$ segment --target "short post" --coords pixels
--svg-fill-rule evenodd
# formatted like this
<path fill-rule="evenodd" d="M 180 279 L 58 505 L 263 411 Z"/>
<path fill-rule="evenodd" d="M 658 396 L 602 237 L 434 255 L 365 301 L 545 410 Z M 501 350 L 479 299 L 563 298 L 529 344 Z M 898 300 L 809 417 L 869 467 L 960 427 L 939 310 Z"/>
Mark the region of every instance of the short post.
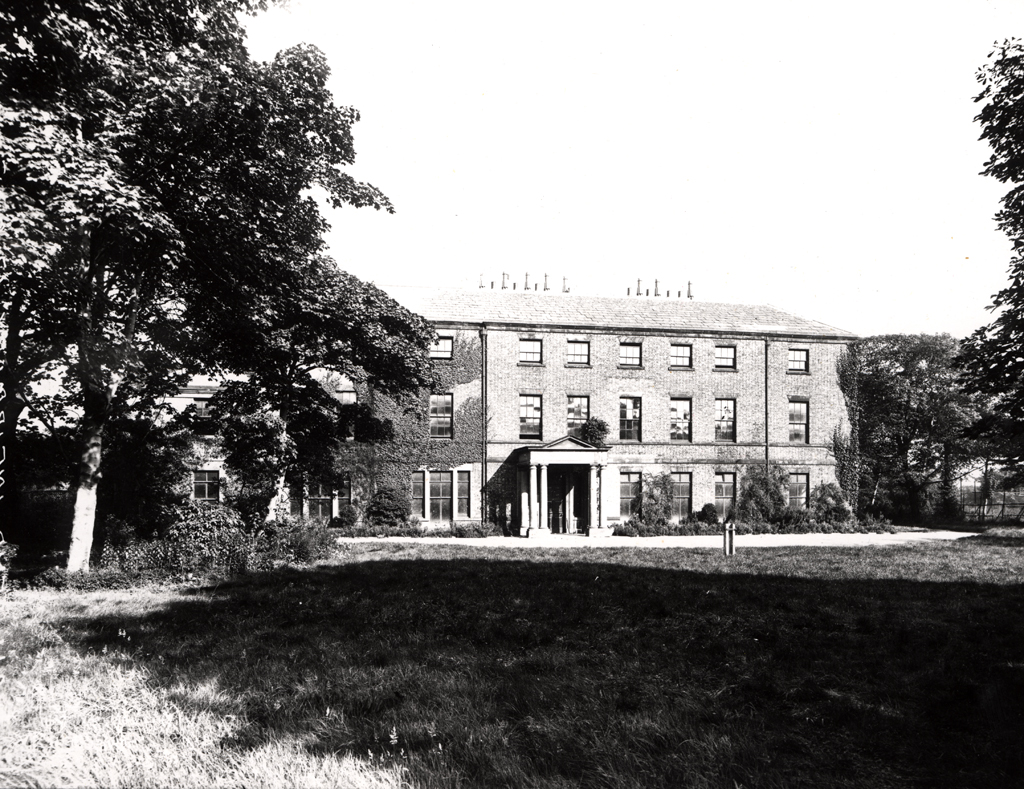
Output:
<path fill-rule="evenodd" d="M 734 541 L 735 533 L 735 525 L 731 522 L 725 524 L 724 531 L 724 555 L 729 556 L 734 555 L 735 551 Z"/>

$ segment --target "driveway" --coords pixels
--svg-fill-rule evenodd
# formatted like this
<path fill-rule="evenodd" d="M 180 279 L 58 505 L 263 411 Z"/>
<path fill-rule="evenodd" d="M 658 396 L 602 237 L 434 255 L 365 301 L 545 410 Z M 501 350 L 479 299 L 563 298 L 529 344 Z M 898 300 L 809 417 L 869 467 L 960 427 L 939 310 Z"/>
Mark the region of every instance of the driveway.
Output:
<path fill-rule="evenodd" d="M 339 543 L 356 542 L 397 542 L 471 545 L 494 547 L 504 546 L 519 548 L 570 548 L 586 546 L 596 548 L 626 547 L 641 548 L 675 547 L 680 548 L 723 548 L 723 536 L 618 537 L 596 537 L 592 539 L 581 535 L 548 535 L 543 537 L 520 538 L 516 537 L 495 537 L 477 538 L 433 537 L 339 538 Z M 930 530 L 893 533 L 812 534 L 764 534 L 735 536 L 735 549 L 801 546 L 840 546 L 899 545 L 911 543 L 956 540 L 973 534 L 968 532 Z"/>

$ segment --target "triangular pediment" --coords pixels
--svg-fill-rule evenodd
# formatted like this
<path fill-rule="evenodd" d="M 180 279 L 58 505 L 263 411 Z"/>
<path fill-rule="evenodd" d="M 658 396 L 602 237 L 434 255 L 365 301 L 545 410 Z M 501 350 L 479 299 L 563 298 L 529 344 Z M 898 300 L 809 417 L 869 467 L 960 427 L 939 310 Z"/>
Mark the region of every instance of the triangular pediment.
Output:
<path fill-rule="evenodd" d="M 568 451 L 580 450 L 591 451 L 599 448 L 580 439 L 572 436 L 567 435 L 546 444 L 538 448 L 545 450 Z"/>

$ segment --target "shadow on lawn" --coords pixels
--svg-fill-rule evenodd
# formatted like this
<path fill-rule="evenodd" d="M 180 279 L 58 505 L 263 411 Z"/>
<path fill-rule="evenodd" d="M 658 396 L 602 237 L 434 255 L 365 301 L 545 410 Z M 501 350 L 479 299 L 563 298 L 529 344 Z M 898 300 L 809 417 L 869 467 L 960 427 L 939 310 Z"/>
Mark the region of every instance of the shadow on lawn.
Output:
<path fill-rule="evenodd" d="M 133 634 L 136 658 L 182 707 L 238 716 L 242 728 L 225 747 L 246 748 L 297 734 L 312 752 L 346 752 L 402 761 L 413 785 L 754 786 L 1007 786 L 1024 784 L 1024 761 L 1019 744 L 1024 706 L 1024 593 L 1020 586 L 880 580 L 817 580 L 775 576 L 718 574 L 602 563 L 390 558 L 307 570 L 286 570 L 188 594 L 161 611 L 133 619 L 87 617 L 60 623 L 80 650 L 125 647 L 119 631 Z"/>

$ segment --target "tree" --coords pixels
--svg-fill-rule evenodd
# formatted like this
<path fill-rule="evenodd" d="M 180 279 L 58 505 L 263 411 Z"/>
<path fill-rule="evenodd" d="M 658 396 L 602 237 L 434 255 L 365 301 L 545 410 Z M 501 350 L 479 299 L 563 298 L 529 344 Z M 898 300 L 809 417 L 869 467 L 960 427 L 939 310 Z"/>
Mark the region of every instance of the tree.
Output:
<path fill-rule="evenodd" d="M 246 447 L 261 434 L 276 431 L 272 452 L 268 445 L 258 453 L 271 477 L 259 485 L 266 520 L 272 519 L 285 503 L 287 477 L 299 469 L 326 479 L 332 475 L 339 448 L 351 438 L 350 429 L 372 427 L 375 439 L 385 438 L 381 426 L 366 414 L 366 404 L 345 407 L 324 384 L 328 373 L 368 385 L 376 394 L 395 395 L 428 387 L 433 379 L 428 347 L 435 334 L 424 319 L 404 309 L 378 289 L 336 269 L 328 260 L 319 260 L 289 294 L 289 307 L 266 317 L 248 332 L 236 331 L 216 341 L 224 346 L 220 356 L 232 359 L 235 372 L 246 373 L 246 381 L 230 385 L 213 402 L 220 413 L 230 414 L 225 446 L 228 464 L 237 471 L 251 465 L 254 455 Z M 249 415 L 246 424 L 255 431 L 250 437 L 242 428 L 241 415 Z M 273 428 L 264 415 L 273 412 Z"/>
<path fill-rule="evenodd" d="M 894 516 L 921 520 L 926 513 L 925 498 L 930 486 L 943 479 L 951 480 L 956 471 L 975 457 L 965 436 L 979 414 L 978 400 L 965 389 L 955 362 L 959 343 L 947 334 L 923 335 L 884 335 L 859 340 L 855 347 L 860 361 L 859 388 L 861 466 L 863 482 L 861 488 L 864 507 L 879 509 L 882 495 L 889 495 Z"/>
<path fill-rule="evenodd" d="M 787 492 L 789 479 L 787 472 L 776 461 L 771 461 L 766 464 L 751 464 L 746 467 L 742 480 L 737 502 L 736 515 L 740 521 L 758 523 L 775 523 L 782 520 L 789 505 Z"/>
<path fill-rule="evenodd" d="M 982 126 L 981 139 L 988 141 L 993 152 L 982 172 L 1012 187 L 1002 199 L 1002 207 L 995 216 L 997 224 L 1012 242 L 1014 251 L 1009 266 L 1009 285 L 994 295 L 991 309 L 998 313 L 989 325 L 979 328 L 964 342 L 961 360 L 974 387 L 993 398 L 993 408 L 1012 424 L 1004 424 L 1003 436 L 1013 436 L 1013 441 L 1001 441 L 1005 459 L 1017 464 L 1024 463 L 1024 156 L 1024 129 L 1020 121 L 1024 100 L 1024 41 L 1010 39 L 998 44 L 990 55 L 988 64 L 979 70 L 978 77 L 982 89 L 974 101 L 984 104 L 976 119 Z"/>
<path fill-rule="evenodd" d="M 266 65 L 249 60 L 237 14 L 258 11 L 259 0 L 183 0 L 170 4 L 155 0 L 41 0 L 0 11 L 0 218 L 0 311 L 5 354 L 1 368 L 15 411 L 29 402 L 28 387 L 47 365 L 63 364 L 65 383 L 80 410 L 82 444 L 69 570 L 88 569 L 105 426 L 121 402 L 152 399 L 179 386 L 183 369 L 214 371 L 244 367 L 238 344 L 209 342 L 212 336 L 252 337 L 265 322 L 295 309 L 295 291 L 308 275 L 320 276 L 326 224 L 309 189 L 322 188 L 332 204 L 392 208 L 374 187 L 358 183 L 339 169 L 355 160 L 350 129 L 359 114 L 336 106 L 326 86 L 328 71 L 324 56 L 312 47 L 295 47 Z M 387 346 L 386 337 L 372 336 L 371 347 Z"/>

